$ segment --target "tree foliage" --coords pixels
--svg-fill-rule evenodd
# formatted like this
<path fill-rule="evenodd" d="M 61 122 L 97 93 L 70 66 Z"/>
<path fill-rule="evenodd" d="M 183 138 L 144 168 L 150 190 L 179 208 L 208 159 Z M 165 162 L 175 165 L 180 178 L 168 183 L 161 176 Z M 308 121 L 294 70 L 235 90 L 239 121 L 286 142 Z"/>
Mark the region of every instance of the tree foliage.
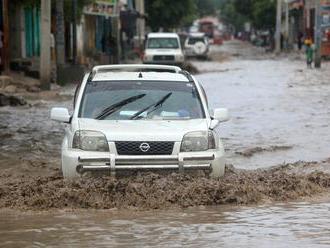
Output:
<path fill-rule="evenodd" d="M 196 9 L 195 0 L 145 0 L 145 5 L 147 16 L 147 22 L 153 31 L 157 31 L 160 28 L 164 28 L 164 30 L 169 30 L 173 28 L 176 28 L 189 22 L 193 21 L 196 14 Z"/>
<path fill-rule="evenodd" d="M 166 30 L 168 30 L 186 25 L 191 23 L 195 18 L 212 15 L 216 15 L 220 5 L 219 2 L 222 0 L 145 0 L 146 12 L 148 16 L 147 23 L 153 30 L 157 30 L 162 27 Z"/>
<path fill-rule="evenodd" d="M 244 22 L 251 22 L 254 27 L 258 29 L 271 29 L 275 26 L 276 10 L 276 1 L 274 0 L 222 0 L 220 5 L 221 13 L 222 17 L 228 22 L 234 25 L 238 29 L 242 29 Z"/>
<path fill-rule="evenodd" d="M 220 13 L 222 20 L 232 25 L 237 29 L 239 30 L 243 28 L 245 21 L 246 23 L 249 19 L 247 16 L 238 12 L 235 5 L 233 1 L 227 0 L 229 1 L 223 1 L 221 6 L 220 7 Z"/>
<path fill-rule="evenodd" d="M 259 0 L 259 1 L 254 0 L 253 17 L 253 23 L 257 29 L 270 29 L 275 27 L 276 17 L 276 1 L 263 0 Z"/>
<path fill-rule="evenodd" d="M 217 8 L 216 7 L 216 1 L 214 0 L 195 0 L 196 6 L 197 8 L 197 12 L 200 18 L 201 17 L 211 15 L 215 15 L 216 13 Z"/>

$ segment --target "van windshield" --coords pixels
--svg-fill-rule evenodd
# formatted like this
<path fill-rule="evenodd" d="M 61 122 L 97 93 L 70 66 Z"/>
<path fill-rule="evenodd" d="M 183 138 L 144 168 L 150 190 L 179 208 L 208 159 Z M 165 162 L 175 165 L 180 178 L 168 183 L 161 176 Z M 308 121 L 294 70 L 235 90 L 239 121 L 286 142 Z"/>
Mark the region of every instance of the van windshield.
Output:
<path fill-rule="evenodd" d="M 178 49 L 179 47 L 179 43 L 177 38 L 169 38 L 163 37 L 165 38 L 150 38 L 148 39 L 148 43 L 147 48 L 152 49 Z"/>
<path fill-rule="evenodd" d="M 202 105 L 198 91 L 193 83 L 185 82 L 177 82 L 171 81 L 169 82 L 159 81 L 99 81 L 97 82 L 89 82 L 86 86 L 79 113 L 79 118 L 89 118 L 103 120 L 130 120 L 151 119 L 155 120 L 198 119 L 205 118 L 205 114 Z"/>

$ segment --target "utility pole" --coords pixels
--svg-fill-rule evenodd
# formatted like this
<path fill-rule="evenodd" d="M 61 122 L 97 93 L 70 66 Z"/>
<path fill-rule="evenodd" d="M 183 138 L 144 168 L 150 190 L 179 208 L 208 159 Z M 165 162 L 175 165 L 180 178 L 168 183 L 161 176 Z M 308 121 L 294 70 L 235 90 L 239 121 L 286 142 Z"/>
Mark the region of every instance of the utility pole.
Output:
<path fill-rule="evenodd" d="M 321 47 L 322 39 L 321 41 L 322 36 L 321 17 L 321 0 L 316 0 L 315 3 L 315 29 L 314 33 L 315 51 L 315 58 L 314 65 L 315 63 L 315 68 L 321 68 Z"/>
<path fill-rule="evenodd" d="M 275 42 L 275 53 L 280 53 L 281 49 L 281 26 L 282 8 L 282 0 L 277 0 L 277 4 L 276 21 L 276 25 Z"/>
<path fill-rule="evenodd" d="M 145 11 L 144 0 L 136 0 L 135 2 L 136 8 L 140 15 L 140 16 L 137 21 L 138 34 L 139 38 L 139 45 L 142 50 L 143 48 L 143 43 L 145 36 Z"/>
<path fill-rule="evenodd" d="M 41 0 L 41 35 L 41 43 L 40 66 L 40 73 L 41 89 L 45 90 L 49 90 L 50 88 L 51 72 L 51 50 L 50 46 L 51 40 L 51 0 Z"/>
<path fill-rule="evenodd" d="M 72 37 L 73 35 L 72 43 L 73 41 L 72 48 L 73 64 L 76 64 L 77 62 L 77 0 L 72 0 Z"/>
<path fill-rule="evenodd" d="M 120 33 L 120 19 L 119 14 L 117 17 L 113 18 L 112 23 L 112 28 L 113 28 L 116 41 L 115 42 L 115 61 L 113 62 L 117 63 L 120 63 L 122 54 L 121 44 Z"/>
<path fill-rule="evenodd" d="M 3 27 L 4 25 L 3 32 L 3 58 L 2 56 L 3 62 L 3 66 L 4 72 L 7 76 L 9 73 L 9 21 L 8 0 L 3 0 Z"/>
<path fill-rule="evenodd" d="M 64 0 L 56 0 L 56 34 L 55 38 L 56 42 L 56 59 L 57 67 L 62 66 L 65 64 L 65 46 L 64 27 Z"/>
<path fill-rule="evenodd" d="M 289 5 L 288 0 L 285 0 L 285 49 L 289 50 Z"/>

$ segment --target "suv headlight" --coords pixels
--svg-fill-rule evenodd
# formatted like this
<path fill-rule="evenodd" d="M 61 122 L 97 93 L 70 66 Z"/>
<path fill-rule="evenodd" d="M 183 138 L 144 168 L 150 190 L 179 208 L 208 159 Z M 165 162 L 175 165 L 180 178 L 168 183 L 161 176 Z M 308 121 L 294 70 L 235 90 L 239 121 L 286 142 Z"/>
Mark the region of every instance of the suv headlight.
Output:
<path fill-rule="evenodd" d="M 81 150 L 90 151 L 108 152 L 109 150 L 109 146 L 106 138 L 104 134 L 100 132 L 96 131 L 76 131 L 73 139 L 72 148 L 81 149 Z"/>
<path fill-rule="evenodd" d="M 198 131 L 194 132 L 190 132 L 185 135 L 184 136 L 181 144 L 181 148 L 180 150 L 181 152 L 185 152 L 204 151 L 210 149 L 214 149 L 216 148 L 216 144 L 214 135 L 212 131 Z"/>

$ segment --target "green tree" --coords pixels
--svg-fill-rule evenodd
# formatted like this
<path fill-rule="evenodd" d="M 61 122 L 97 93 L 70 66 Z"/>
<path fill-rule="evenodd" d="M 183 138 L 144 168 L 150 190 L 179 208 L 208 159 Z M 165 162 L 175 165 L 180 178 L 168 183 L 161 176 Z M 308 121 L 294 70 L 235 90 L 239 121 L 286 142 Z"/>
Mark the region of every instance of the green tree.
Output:
<path fill-rule="evenodd" d="M 253 13 L 254 1 L 256 0 L 243 0 L 245 1 L 239 0 L 234 0 L 233 3 L 234 6 L 237 13 L 249 19 L 253 19 Z"/>
<path fill-rule="evenodd" d="M 276 8 L 276 1 L 272 0 L 221 0 L 219 7 L 221 11 L 221 17 L 227 22 L 234 25 L 238 29 L 242 29 L 244 22 L 251 22 L 254 27 L 258 29 L 270 29 L 274 28 L 275 24 Z"/>
<path fill-rule="evenodd" d="M 196 7 L 195 0 L 146 0 L 145 4 L 147 16 L 147 23 L 154 32 L 162 28 L 166 31 L 179 27 L 193 21 L 196 16 Z"/>
<path fill-rule="evenodd" d="M 217 8 L 216 7 L 216 1 L 214 0 L 195 0 L 197 8 L 198 15 L 201 17 L 209 15 L 215 15 L 216 13 Z"/>
<path fill-rule="evenodd" d="M 276 15 L 276 1 L 262 0 L 254 0 L 253 7 L 253 25 L 258 29 L 271 29 L 275 27 Z"/>
<path fill-rule="evenodd" d="M 235 28 L 239 30 L 243 28 L 245 22 L 248 21 L 248 17 L 238 12 L 235 5 L 235 2 L 230 0 L 223 0 L 220 6 L 220 15 L 221 19 L 227 23 L 232 24 Z"/>

